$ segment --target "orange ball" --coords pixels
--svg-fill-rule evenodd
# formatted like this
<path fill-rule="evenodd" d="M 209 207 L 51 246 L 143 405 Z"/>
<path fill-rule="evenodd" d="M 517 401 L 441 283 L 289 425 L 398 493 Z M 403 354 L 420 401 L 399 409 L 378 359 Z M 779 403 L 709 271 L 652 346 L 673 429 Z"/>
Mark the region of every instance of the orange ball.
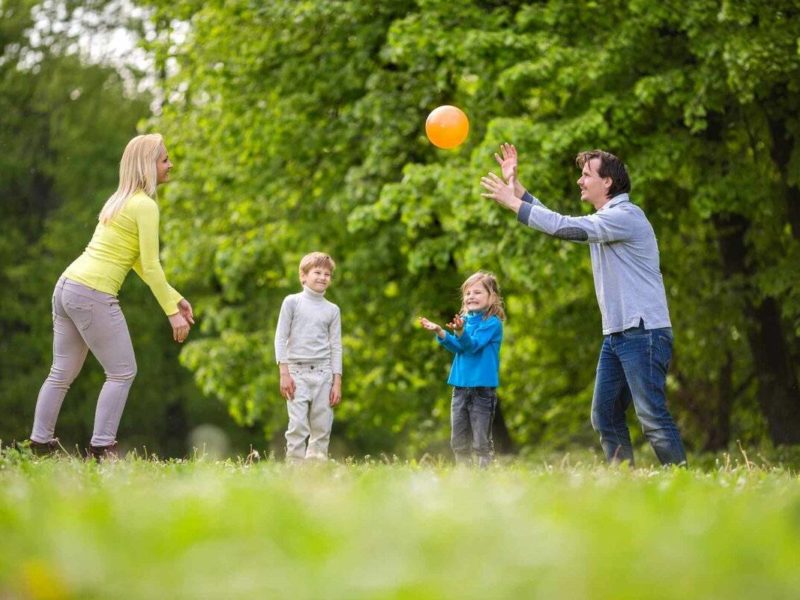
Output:
<path fill-rule="evenodd" d="M 455 148 L 467 138 L 469 130 L 469 122 L 465 113 L 455 106 L 443 105 L 433 110 L 427 118 L 425 126 L 426 134 L 431 143 L 440 148 L 447 149 Z"/>

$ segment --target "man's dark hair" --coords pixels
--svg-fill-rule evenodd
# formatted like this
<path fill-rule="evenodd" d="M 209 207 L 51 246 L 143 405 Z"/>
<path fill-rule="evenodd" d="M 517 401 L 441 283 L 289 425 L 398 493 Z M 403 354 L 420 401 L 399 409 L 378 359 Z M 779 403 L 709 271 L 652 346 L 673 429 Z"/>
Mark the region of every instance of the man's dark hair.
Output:
<path fill-rule="evenodd" d="M 592 150 L 579 153 L 576 158 L 576 163 L 579 168 L 583 170 L 584 165 L 594 158 L 600 158 L 600 165 L 598 170 L 598 174 L 601 178 L 610 177 L 612 181 L 611 187 L 608 191 L 608 197 L 610 198 L 622 193 L 629 193 L 631 189 L 630 179 L 626 168 L 623 162 L 617 157 L 611 153 L 600 150 Z"/>

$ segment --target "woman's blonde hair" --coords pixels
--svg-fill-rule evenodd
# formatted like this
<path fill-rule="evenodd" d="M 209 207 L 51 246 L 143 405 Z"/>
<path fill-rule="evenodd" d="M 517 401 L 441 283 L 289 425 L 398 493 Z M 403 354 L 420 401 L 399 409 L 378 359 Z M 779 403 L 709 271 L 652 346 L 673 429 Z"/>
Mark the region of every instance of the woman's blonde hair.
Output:
<path fill-rule="evenodd" d="M 156 199 L 157 177 L 157 162 L 161 154 L 165 149 L 163 138 L 160 134 L 148 134 L 137 136 L 130 140 L 125 149 L 120 162 L 119 186 L 106 202 L 99 215 L 100 222 L 106 224 L 114 218 L 124 206 L 126 201 L 138 191 L 142 191 L 151 198 Z"/>
<path fill-rule="evenodd" d="M 500 294 L 500 288 L 496 278 L 491 272 L 479 271 L 469 277 L 461 286 L 462 300 L 461 314 L 467 314 L 468 310 L 463 300 L 463 296 L 467 289 L 476 284 L 481 284 L 490 296 L 490 303 L 484 314 L 483 318 L 486 319 L 494 315 L 504 321 L 506 317 L 503 305 L 503 300 Z"/>

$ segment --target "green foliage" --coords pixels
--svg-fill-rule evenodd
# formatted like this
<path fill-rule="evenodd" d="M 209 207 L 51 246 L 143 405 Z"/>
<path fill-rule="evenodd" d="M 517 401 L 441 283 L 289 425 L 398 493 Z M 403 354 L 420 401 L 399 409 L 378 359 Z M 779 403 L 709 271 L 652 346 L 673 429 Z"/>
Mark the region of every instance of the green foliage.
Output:
<path fill-rule="evenodd" d="M 137 133 L 137 122 L 149 114 L 150 95 L 130 93 L 122 76 L 112 67 L 85 62 L 67 50 L 76 38 L 65 26 L 76 6 L 69 5 L 70 12 L 59 16 L 56 5 L 37 6 L 40 25 L 48 35 L 35 44 L 25 33 L 33 25 L 32 2 L 2 2 L 0 90 L 0 194 L 6 219 L 0 249 L 0 380 L 1 440 L 24 439 L 29 435 L 37 394 L 52 361 L 51 297 L 57 279 L 70 262 L 82 252 L 94 230 L 101 205 L 117 186 L 120 155 L 128 140 Z M 137 353 L 139 375 L 130 395 L 119 436 L 124 445 L 144 445 L 165 455 L 184 455 L 189 429 L 199 423 L 227 419 L 215 405 L 202 402 L 188 372 L 178 365 L 178 348 L 171 339 L 170 327 L 148 289 L 132 275 L 120 294 Z M 96 399 L 105 377 L 91 355 L 64 402 L 56 432 L 66 445 L 87 445 L 91 435 Z M 100 9 L 103 3 L 81 3 L 82 10 Z"/>
<path fill-rule="evenodd" d="M 509 313 L 502 356 L 500 396 L 511 435 L 526 453 L 539 444 L 557 448 L 594 441 L 587 416 L 601 331 L 587 250 L 531 232 L 479 194 L 478 178 L 496 167 L 492 157 L 500 142 L 513 141 L 521 153 L 520 178 L 550 208 L 579 214 L 573 158 L 581 150 L 600 146 L 622 156 L 632 173 L 633 199 L 645 209 L 657 232 L 677 345 L 668 385 L 670 401 L 690 448 L 723 449 L 735 441 L 799 442 L 800 289 L 796 266 L 800 257 L 800 119 L 800 12 L 794 0 L 733 2 L 679 0 L 655 5 L 644 0 L 511 2 L 425 0 L 220 2 L 146 0 L 153 30 L 142 44 L 155 61 L 161 105 L 147 127 L 163 131 L 175 164 L 175 181 L 162 192 L 162 235 L 167 276 L 194 304 L 202 323 L 180 355 L 201 393 L 217 399 L 245 434 L 277 439 L 287 423 L 271 347 L 281 299 L 299 288 L 296 263 L 308 250 L 328 250 L 340 264 L 328 296 L 342 308 L 345 346 L 344 401 L 337 413 L 334 450 L 342 455 L 392 452 L 409 457 L 445 451 L 448 434 L 447 354 L 415 325 L 420 313 L 443 322 L 459 307 L 458 285 L 476 269 L 492 270 L 499 276 Z M 0 143 L 0 190 L 11 221 L 0 241 L 0 334 L 1 405 L 10 416 L 2 426 L 15 435 L 29 423 L 33 397 L 49 361 L 48 288 L 90 236 L 98 208 L 115 184 L 115 161 L 151 98 L 125 95 L 121 78 L 108 68 L 83 64 L 67 52 L 74 39 L 60 27 L 57 4 L 36 5 L 52 22 L 41 45 L 33 46 L 24 33 L 33 23 L 30 0 L 6 0 L 2 5 L 0 80 Z M 182 437 L 192 411 L 213 411 L 174 362 L 178 354 L 147 290 L 131 282 L 122 295 L 140 360 L 139 383 L 134 388 L 121 432 L 137 443 Z M 446 102 L 462 107 L 471 119 L 470 137 L 459 150 L 437 151 L 423 136 L 428 111 Z M 101 375 L 95 367 L 76 382 L 61 421 L 84 437 Z M 96 11 L 115 4 L 94 0 L 85 6 Z"/>
<path fill-rule="evenodd" d="M 159 120 L 184 176 L 167 194 L 170 254 L 182 268 L 174 271 L 203 316 L 203 339 L 191 342 L 181 356 L 203 390 L 226 403 L 235 419 L 275 435 L 286 425 L 272 357 L 272 338 L 281 297 L 297 289 L 296 264 L 304 253 L 318 248 L 332 253 L 340 265 L 330 297 L 342 307 L 345 338 L 345 391 L 336 427 L 344 453 L 389 450 L 409 455 L 441 449 L 447 437 L 447 355 L 414 325 L 419 313 L 444 321 L 459 307 L 458 286 L 473 270 L 488 269 L 498 273 L 509 310 L 501 372 L 501 394 L 511 434 L 520 444 L 590 442 L 588 411 L 600 333 L 587 250 L 530 232 L 479 196 L 478 178 L 496 166 L 491 156 L 501 141 L 514 141 L 521 153 L 520 177 L 550 208 L 578 213 L 573 160 L 578 151 L 602 146 L 627 160 L 634 182 L 633 199 L 645 208 L 656 229 L 677 341 L 669 393 L 690 447 L 721 448 L 737 438 L 759 439 L 768 431 L 777 444 L 800 436 L 800 423 L 781 433 L 769 382 L 777 378 L 759 358 L 764 348 L 781 354 L 784 408 L 795 404 L 800 313 L 796 269 L 800 235 L 796 149 L 800 22 L 795 2 L 724 3 L 688 0 L 655 5 L 642 1 L 511 3 L 426 1 L 422 2 L 275 1 L 267 5 L 150 1 L 162 30 L 151 46 L 162 65 L 174 60 L 176 73 L 164 82 L 166 103 Z M 457 151 L 436 151 L 423 136 L 427 112 L 445 102 L 460 105 L 472 120 L 469 140 Z M 175 42 L 168 16 L 177 14 L 190 25 L 187 39 Z M 777 319 L 773 345 L 761 333 Z"/>
<path fill-rule="evenodd" d="M 403 464 L 366 463 L 294 469 L 271 462 L 258 464 L 198 461 L 159 462 L 130 459 L 114 464 L 97 465 L 70 459 L 36 461 L 5 454 L 0 459 L 0 596 L 29 598 L 277 597 L 316 598 L 655 598 L 794 598 L 800 582 L 796 561 L 800 546 L 800 490 L 796 474 L 781 468 L 758 468 L 749 463 L 720 465 L 707 471 L 673 470 L 610 470 L 581 463 L 530 467 L 518 464 L 482 471 Z"/>

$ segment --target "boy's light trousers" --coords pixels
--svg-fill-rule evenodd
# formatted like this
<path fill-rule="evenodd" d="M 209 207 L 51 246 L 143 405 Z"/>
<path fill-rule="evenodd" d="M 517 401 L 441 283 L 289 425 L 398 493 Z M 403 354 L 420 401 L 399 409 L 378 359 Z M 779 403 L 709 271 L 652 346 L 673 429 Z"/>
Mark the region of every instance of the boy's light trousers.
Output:
<path fill-rule="evenodd" d="M 286 457 L 290 461 L 306 459 L 326 459 L 333 420 L 333 410 L 330 404 L 330 395 L 333 379 L 332 371 L 329 364 L 299 363 L 290 363 L 289 372 L 295 383 L 294 400 L 287 400 L 287 407 L 289 418 L 289 424 L 285 435 L 287 443 Z"/>

